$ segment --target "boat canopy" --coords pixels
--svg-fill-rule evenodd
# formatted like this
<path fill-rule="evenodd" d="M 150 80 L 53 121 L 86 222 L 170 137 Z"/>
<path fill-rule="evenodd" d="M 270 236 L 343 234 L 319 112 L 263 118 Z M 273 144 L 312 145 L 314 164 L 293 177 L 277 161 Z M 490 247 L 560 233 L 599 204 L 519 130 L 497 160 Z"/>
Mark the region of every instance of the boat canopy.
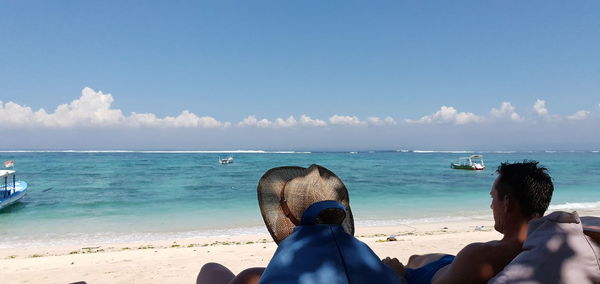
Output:
<path fill-rule="evenodd" d="M 460 157 L 459 160 L 464 160 L 477 159 L 481 159 L 484 157 L 481 155 L 470 155 L 472 156 L 464 157 Z"/>
<path fill-rule="evenodd" d="M 0 177 L 4 177 L 9 176 L 15 174 L 15 170 L 0 170 Z"/>

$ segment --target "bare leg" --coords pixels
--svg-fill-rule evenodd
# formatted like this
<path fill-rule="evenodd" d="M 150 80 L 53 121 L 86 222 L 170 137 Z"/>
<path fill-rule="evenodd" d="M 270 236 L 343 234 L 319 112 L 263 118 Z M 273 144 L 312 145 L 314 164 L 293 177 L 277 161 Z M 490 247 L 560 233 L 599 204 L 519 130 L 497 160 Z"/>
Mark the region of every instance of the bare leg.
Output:
<path fill-rule="evenodd" d="M 229 269 L 222 265 L 217 263 L 206 263 L 201 269 L 197 277 L 196 284 L 257 284 L 265 268 L 259 267 L 249 268 L 242 271 L 237 276 L 232 273 Z"/>
<path fill-rule="evenodd" d="M 229 269 L 222 265 L 217 263 L 207 263 L 203 265 L 197 277 L 196 284 L 229 284 L 233 280 L 235 276 Z"/>
<path fill-rule="evenodd" d="M 412 255 L 409 259 L 408 263 L 405 266 L 406 268 L 417 269 L 425 265 L 438 260 L 442 258 L 445 254 L 442 254 L 436 253 L 434 254 L 416 255 Z"/>

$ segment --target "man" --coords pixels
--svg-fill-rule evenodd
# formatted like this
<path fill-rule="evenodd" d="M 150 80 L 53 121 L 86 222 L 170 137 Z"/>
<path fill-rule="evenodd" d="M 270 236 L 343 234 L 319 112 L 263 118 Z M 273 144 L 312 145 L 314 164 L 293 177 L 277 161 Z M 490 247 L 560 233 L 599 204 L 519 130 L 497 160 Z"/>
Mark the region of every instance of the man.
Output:
<path fill-rule="evenodd" d="M 494 228 L 505 236 L 500 240 L 483 243 L 474 243 L 466 246 L 455 257 L 441 254 L 415 255 L 410 257 L 409 261 L 405 267 L 396 259 L 387 258 L 382 261 L 391 267 L 410 283 L 485 283 L 498 273 L 522 251 L 523 244 L 527 238 L 528 223 L 532 220 L 542 217 L 549 205 L 553 191 L 553 184 L 546 168 L 539 166 L 537 161 L 525 161 L 521 163 L 502 163 L 497 170 L 498 176 L 493 185 L 490 193 L 492 200 L 490 207 L 492 210 L 495 223 Z"/>

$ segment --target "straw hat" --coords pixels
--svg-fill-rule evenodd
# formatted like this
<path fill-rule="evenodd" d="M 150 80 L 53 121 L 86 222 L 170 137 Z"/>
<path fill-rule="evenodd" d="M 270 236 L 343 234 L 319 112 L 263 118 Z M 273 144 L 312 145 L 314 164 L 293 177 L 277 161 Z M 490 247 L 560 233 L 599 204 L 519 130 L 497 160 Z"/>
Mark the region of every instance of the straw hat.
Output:
<path fill-rule="evenodd" d="M 286 238 L 300 222 L 305 209 L 316 202 L 328 200 L 338 201 L 347 208 L 346 217 L 342 222 L 345 232 L 354 235 L 354 226 L 352 214 L 349 205 L 349 198 L 347 190 L 344 184 L 334 173 L 323 167 L 313 164 L 309 168 L 295 167 L 291 166 L 274 168 L 266 172 L 260 180 L 257 189 L 259 206 L 264 221 L 273 239 L 277 243 Z"/>

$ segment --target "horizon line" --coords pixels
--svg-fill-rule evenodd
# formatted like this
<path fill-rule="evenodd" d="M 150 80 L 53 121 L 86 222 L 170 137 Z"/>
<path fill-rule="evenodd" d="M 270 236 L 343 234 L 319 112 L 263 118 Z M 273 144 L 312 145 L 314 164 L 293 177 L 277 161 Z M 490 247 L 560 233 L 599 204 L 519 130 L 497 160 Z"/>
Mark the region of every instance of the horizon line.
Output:
<path fill-rule="evenodd" d="M 353 154 L 362 153 L 381 153 L 385 152 L 408 153 L 441 153 L 458 154 L 481 153 L 494 153 L 499 154 L 522 153 L 533 153 L 540 152 L 549 153 L 582 152 L 600 153 L 600 149 L 573 149 L 569 150 L 553 149 L 523 150 L 432 150 L 410 149 L 374 149 L 370 150 L 366 149 L 360 150 L 273 150 L 257 149 L 213 150 L 148 150 L 138 149 L 134 150 L 116 149 L 99 150 L 95 149 L 82 149 L 78 150 L 72 149 L 58 149 L 30 150 L 21 149 L 17 150 L 0 150 L 0 153 L 146 153 L 150 154 L 155 153 L 173 153 L 206 154 L 232 153 L 247 154 L 300 154 L 323 153 L 349 153 Z"/>

